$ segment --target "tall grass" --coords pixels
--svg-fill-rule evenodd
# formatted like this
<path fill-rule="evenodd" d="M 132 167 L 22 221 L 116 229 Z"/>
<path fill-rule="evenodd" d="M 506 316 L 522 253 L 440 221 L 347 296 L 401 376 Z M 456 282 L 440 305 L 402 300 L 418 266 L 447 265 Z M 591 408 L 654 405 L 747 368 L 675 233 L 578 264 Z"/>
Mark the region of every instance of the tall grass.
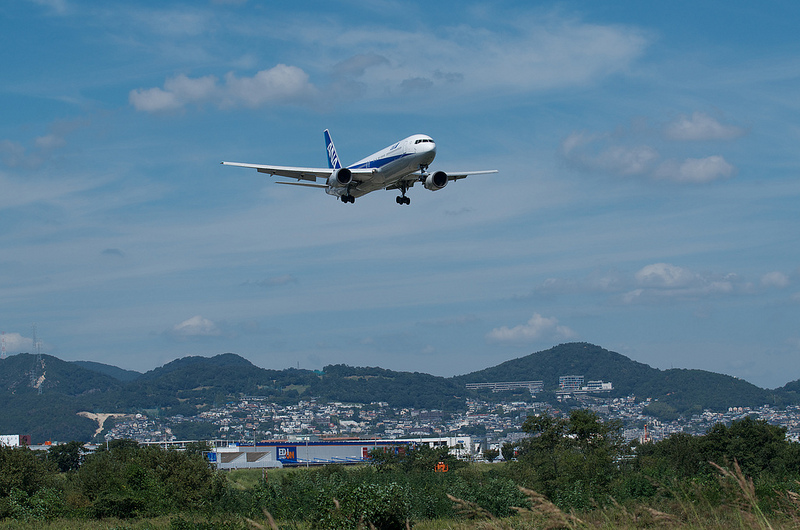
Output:
<path fill-rule="evenodd" d="M 520 487 L 529 502 L 529 506 L 514 508 L 518 515 L 514 517 L 498 518 L 475 503 L 447 495 L 453 502 L 457 512 L 467 520 L 439 520 L 422 522 L 414 527 L 418 530 L 501 530 L 605 528 L 612 529 L 666 528 L 673 529 L 723 529 L 740 528 L 745 529 L 780 530 L 800 527 L 800 494 L 793 491 L 787 491 L 781 510 L 776 510 L 768 517 L 760 506 L 752 478 L 745 476 L 737 461 L 729 468 L 710 463 L 718 472 L 720 484 L 726 495 L 726 501 L 714 506 L 701 491 L 688 488 L 670 490 L 670 500 L 661 502 L 659 508 L 639 502 L 622 505 L 611 498 L 609 505 L 579 514 L 564 512 L 542 495 L 532 490 Z"/>
<path fill-rule="evenodd" d="M 514 487 L 518 498 L 511 510 L 498 511 L 484 493 L 493 492 L 496 498 L 512 498 L 501 488 L 508 480 L 488 470 L 465 469 L 444 481 L 441 476 L 379 473 L 370 468 L 348 469 L 269 471 L 267 482 L 259 470 L 227 474 L 230 495 L 243 501 L 202 513 L 179 513 L 158 517 L 135 519 L 90 519 L 68 518 L 0 521 L 0 530 L 56 529 L 75 530 L 209 530 L 213 529 L 234 530 L 256 529 L 307 530 L 320 526 L 312 517 L 284 511 L 271 514 L 262 509 L 279 497 L 257 496 L 278 487 L 276 493 L 296 495 L 306 490 L 315 494 L 305 499 L 312 503 L 325 501 L 330 516 L 336 521 L 347 515 L 345 494 L 356 492 L 350 497 L 365 501 L 382 490 L 356 490 L 358 486 L 392 484 L 404 476 L 409 481 L 399 484 L 397 491 L 432 497 L 437 490 L 449 505 L 447 511 L 437 511 L 434 504 L 424 510 L 415 507 L 419 501 L 411 499 L 408 520 L 403 526 L 420 530 L 484 530 L 581 529 L 585 528 L 618 529 L 660 528 L 675 529 L 740 529 L 781 530 L 800 527 L 800 483 L 785 481 L 772 483 L 746 476 L 735 459 L 731 466 L 711 465 L 718 475 L 684 480 L 665 480 L 665 484 L 654 484 L 659 494 L 643 498 L 596 498 L 592 508 L 575 511 L 560 508 L 549 499 L 532 489 Z M 350 528 L 374 528 L 373 521 L 355 518 L 347 523 Z M 376 502 L 380 504 L 389 497 L 376 497 Z"/>

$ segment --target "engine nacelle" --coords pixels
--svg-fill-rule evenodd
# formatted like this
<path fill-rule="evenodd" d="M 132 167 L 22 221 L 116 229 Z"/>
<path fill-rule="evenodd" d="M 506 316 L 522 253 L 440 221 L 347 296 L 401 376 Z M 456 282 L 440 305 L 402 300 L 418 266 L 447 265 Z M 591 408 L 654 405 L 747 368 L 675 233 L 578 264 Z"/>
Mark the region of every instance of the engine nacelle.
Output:
<path fill-rule="evenodd" d="M 344 167 L 336 170 L 330 176 L 327 181 L 328 186 L 333 187 L 344 187 L 348 185 L 352 182 L 352 173 L 349 168 Z"/>
<path fill-rule="evenodd" d="M 425 189 L 433 191 L 437 191 L 445 187 L 448 181 L 448 177 L 446 173 L 442 171 L 438 171 L 434 173 L 427 176 L 424 181 L 424 185 Z"/>

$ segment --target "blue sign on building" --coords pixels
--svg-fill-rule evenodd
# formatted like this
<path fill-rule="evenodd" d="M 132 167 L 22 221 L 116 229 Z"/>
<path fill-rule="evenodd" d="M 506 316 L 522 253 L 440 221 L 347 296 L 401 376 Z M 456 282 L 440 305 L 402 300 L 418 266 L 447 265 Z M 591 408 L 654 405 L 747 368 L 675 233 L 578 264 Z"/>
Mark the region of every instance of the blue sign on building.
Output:
<path fill-rule="evenodd" d="M 286 463 L 297 463 L 297 448 L 294 446 L 278 446 L 276 449 L 277 453 L 276 457 L 279 462 Z"/>

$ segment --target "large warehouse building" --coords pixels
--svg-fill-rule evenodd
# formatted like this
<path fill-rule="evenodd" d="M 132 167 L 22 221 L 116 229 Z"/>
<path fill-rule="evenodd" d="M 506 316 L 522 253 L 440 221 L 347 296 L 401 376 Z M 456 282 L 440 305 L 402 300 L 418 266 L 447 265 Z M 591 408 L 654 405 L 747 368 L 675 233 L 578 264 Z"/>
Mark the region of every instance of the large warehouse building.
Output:
<path fill-rule="evenodd" d="M 426 444 L 432 447 L 448 447 L 451 453 L 463 458 L 471 455 L 481 448 L 474 448 L 470 436 L 459 437 L 423 438 L 392 440 L 297 441 L 279 441 L 261 442 L 254 444 L 238 444 L 219 447 L 208 453 L 208 459 L 220 469 L 263 468 L 276 468 L 288 466 L 308 466 L 338 463 L 343 464 L 352 464 L 367 461 L 369 452 L 378 448 L 394 451 L 401 451 L 406 447 L 422 444 Z"/>

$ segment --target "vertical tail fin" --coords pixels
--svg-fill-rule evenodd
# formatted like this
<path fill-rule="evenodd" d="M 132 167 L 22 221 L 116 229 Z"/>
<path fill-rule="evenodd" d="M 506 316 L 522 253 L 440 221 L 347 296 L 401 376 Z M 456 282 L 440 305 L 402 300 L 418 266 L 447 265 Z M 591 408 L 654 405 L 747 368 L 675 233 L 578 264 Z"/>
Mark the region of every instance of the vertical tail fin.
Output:
<path fill-rule="evenodd" d="M 328 161 L 329 168 L 334 169 L 339 169 L 342 167 L 328 129 L 327 128 L 324 132 Z"/>

